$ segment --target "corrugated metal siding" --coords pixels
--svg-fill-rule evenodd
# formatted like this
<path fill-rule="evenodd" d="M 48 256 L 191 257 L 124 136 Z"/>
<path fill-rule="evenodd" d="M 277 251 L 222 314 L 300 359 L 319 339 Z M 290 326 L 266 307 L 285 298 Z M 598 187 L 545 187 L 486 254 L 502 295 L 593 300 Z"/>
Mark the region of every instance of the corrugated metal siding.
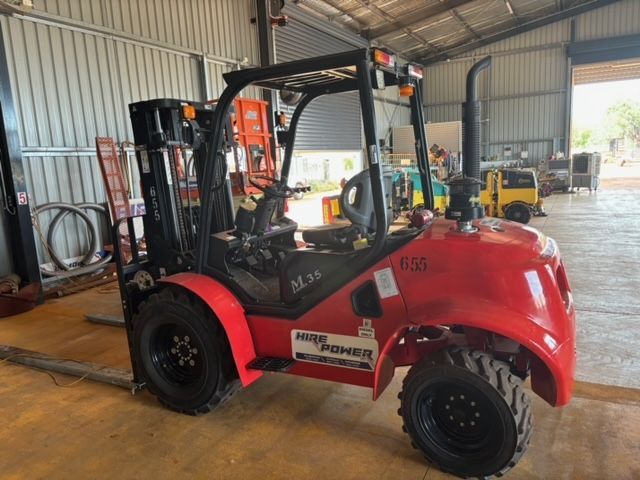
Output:
<path fill-rule="evenodd" d="M 565 120 L 565 97 L 567 66 L 564 46 L 569 39 L 570 29 L 568 21 L 562 21 L 479 49 L 464 57 L 426 68 L 425 96 L 427 105 L 426 120 L 434 122 L 443 122 L 463 119 L 461 105 L 465 98 L 465 88 L 466 74 L 474 62 L 489 54 L 493 57 L 491 69 L 480 77 L 479 93 L 482 100 L 482 155 L 487 158 L 494 156 L 501 158 L 505 147 L 511 147 L 515 155 L 523 150 L 528 151 L 530 159 L 536 162 L 552 153 L 554 138 L 559 140 L 564 136 Z"/>
<path fill-rule="evenodd" d="M 132 138 L 128 109 L 130 102 L 160 97 L 170 97 L 204 100 L 205 90 L 201 82 L 201 58 L 168 48 L 162 48 L 90 30 L 91 25 L 84 31 L 2 16 L 0 20 L 3 28 L 23 150 L 32 147 L 93 147 L 97 135 L 114 136 L 118 142 Z M 176 47 L 195 48 L 208 54 L 248 60 L 255 64 L 258 56 L 255 28 L 250 22 L 254 2 L 250 0 L 232 1 L 187 0 L 156 2 L 150 1 L 48 0 L 34 2 L 36 7 L 50 13 L 164 42 L 175 42 Z M 24 158 L 27 182 L 34 206 L 55 201 L 105 203 L 105 193 L 96 156 L 36 156 L 32 153 Z M 81 221 L 69 217 L 57 236 L 56 247 L 63 256 L 76 256 L 87 250 L 87 236 Z M 225 85 L 220 74 L 234 66 L 208 62 L 211 93 L 217 97 Z M 53 214 L 45 213 L 39 219 L 45 233 Z M 37 237 L 39 261 L 48 261 L 48 256 Z M 106 226 L 101 230 L 104 240 L 109 242 Z"/>
<path fill-rule="evenodd" d="M 157 41 L 233 59 L 241 60 L 246 57 L 251 64 L 259 63 L 257 28 L 251 22 L 251 18 L 255 17 L 254 1 L 250 0 L 34 0 L 34 6 L 37 10 L 108 28 Z"/>
<path fill-rule="evenodd" d="M 596 39 L 634 34 L 640 33 L 640 1 L 636 0 L 624 0 L 615 3 L 605 8 L 597 9 L 579 16 L 576 20 L 576 41 Z"/>
<path fill-rule="evenodd" d="M 360 150 L 362 145 L 360 105 L 357 92 L 336 95 L 330 95 L 314 100 L 305 110 L 301 118 L 296 135 L 296 150 Z M 279 63 L 352 50 L 357 47 L 341 38 L 334 36 L 315 24 L 322 22 L 321 18 L 313 21 L 302 15 L 295 9 L 287 13 L 292 16 L 288 27 L 275 29 L 276 61 Z M 281 107 L 291 115 L 295 109 L 281 105 Z"/>
<path fill-rule="evenodd" d="M 483 99 L 483 119 L 487 120 L 482 125 L 483 156 L 502 158 L 505 147 L 511 147 L 514 155 L 523 150 L 528 150 L 530 161 L 534 163 L 553 153 L 554 145 L 562 145 L 565 137 L 567 92 L 567 60 L 565 48 L 571 40 L 571 21 L 567 19 L 478 49 L 463 57 L 427 67 L 425 84 L 426 120 L 436 122 L 462 119 L 460 104 L 465 100 L 464 84 L 467 72 L 473 62 L 488 54 L 493 55 L 493 64 L 489 73 L 481 76 L 480 92 Z M 624 0 L 576 17 L 576 41 L 640 33 L 640 0 Z"/>
<path fill-rule="evenodd" d="M 385 141 L 385 144 L 389 146 L 391 141 L 391 132 L 394 127 L 410 124 L 411 120 L 410 113 L 410 108 L 406 97 L 400 97 L 398 88 L 394 85 L 381 90 L 374 90 L 374 103 L 376 119 L 377 134 L 379 139 Z M 401 59 L 399 63 L 405 63 Z"/>

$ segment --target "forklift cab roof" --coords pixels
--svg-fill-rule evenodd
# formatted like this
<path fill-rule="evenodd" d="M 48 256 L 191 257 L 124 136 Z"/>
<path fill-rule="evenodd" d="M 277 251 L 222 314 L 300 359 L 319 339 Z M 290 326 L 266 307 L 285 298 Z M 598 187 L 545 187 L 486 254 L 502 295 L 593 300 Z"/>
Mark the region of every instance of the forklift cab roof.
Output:
<path fill-rule="evenodd" d="M 274 90 L 286 90 L 315 95 L 353 91 L 358 89 L 357 78 L 357 65 L 363 62 L 372 62 L 376 69 L 384 72 L 385 85 L 391 85 L 398 84 L 399 75 L 409 75 L 419 78 L 419 70 L 414 66 L 399 67 L 396 62 L 395 55 L 379 49 L 361 49 L 353 51 L 256 68 L 228 72 L 223 75 L 228 86 L 252 84 L 261 87 Z"/>

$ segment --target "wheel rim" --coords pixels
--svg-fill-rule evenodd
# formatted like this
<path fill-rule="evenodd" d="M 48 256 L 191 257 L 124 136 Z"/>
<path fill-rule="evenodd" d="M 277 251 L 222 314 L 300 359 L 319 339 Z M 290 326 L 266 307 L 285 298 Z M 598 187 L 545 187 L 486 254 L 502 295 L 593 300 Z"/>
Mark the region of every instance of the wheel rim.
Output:
<path fill-rule="evenodd" d="M 417 400 L 417 412 L 420 428 L 432 444 L 449 455 L 460 458 L 491 459 L 501 451 L 505 431 L 503 421 L 496 407 L 487 396 L 478 389 L 462 382 L 444 381 L 432 385 L 421 393 Z"/>
<path fill-rule="evenodd" d="M 196 384 L 202 377 L 205 371 L 205 360 L 202 355 L 204 350 L 193 331 L 180 325 L 166 324 L 158 327 L 151 337 L 151 358 L 154 366 L 164 379 L 170 383 L 183 386 Z"/>
<path fill-rule="evenodd" d="M 522 223 L 526 218 L 528 213 L 527 208 L 521 205 L 514 205 L 509 208 L 506 217 L 511 220 Z"/>

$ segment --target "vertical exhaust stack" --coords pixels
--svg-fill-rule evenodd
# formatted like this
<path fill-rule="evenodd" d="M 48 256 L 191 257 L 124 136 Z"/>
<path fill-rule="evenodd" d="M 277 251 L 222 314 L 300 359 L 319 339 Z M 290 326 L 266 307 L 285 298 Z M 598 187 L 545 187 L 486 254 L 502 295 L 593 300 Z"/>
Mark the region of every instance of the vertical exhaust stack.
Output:
<path fill-rule="evenodd" d="M 491 57 L 488 56 L 473 65 L 468 73 L 466 83 L 466 101 L 463 105 L 463 172 L 448 183 L 450 187 L 449 204 L 445 212 L 445 218 L 457 221 L 457 229 L 461 232 L 474 232 L 478 229 L 472 225 L 472 221 L 484 217 L 484 208 L 480 202 L 481 183 L 480 178 L 480 102 L 478 98 L 478 77 L 481 71 L 489 67 L 491 63 Z"/>

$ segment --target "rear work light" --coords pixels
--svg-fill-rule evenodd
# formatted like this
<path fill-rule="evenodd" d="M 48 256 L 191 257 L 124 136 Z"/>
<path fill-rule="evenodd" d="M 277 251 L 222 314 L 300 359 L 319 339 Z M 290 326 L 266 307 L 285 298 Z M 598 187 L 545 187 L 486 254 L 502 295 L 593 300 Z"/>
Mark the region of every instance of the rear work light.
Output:
<path fill-rule="evenodd" d="M 399 88 L 399 92 L 400 96 L 407 97 L 413 96 L 415 92 L 414 91 L 414 86 L 409 84 L 405 84 L 407 85 L 401 85 Z"/>
<path fill-rule="evenodd" d="M 183 105 L 183 115 L 185 119 L 190 120 L 194 120 L 196 117 L 196 110 L 194 106 L 190 105 Z"/>
<path fill-rule="evenodd" d="M 423 77 L 423 69 L 420 67 L 416 65 L 410 64 L 408 64 L 408 72 L 409 76 L 420 79 L 424 78 Z"/>
<path fill-rule="evenodd" d="M 393 68 L 395 65 L 395 56 L 393 55 L 378 49 L 374 49 L 374 59 L 375 63 L 386 67 Z"/>

